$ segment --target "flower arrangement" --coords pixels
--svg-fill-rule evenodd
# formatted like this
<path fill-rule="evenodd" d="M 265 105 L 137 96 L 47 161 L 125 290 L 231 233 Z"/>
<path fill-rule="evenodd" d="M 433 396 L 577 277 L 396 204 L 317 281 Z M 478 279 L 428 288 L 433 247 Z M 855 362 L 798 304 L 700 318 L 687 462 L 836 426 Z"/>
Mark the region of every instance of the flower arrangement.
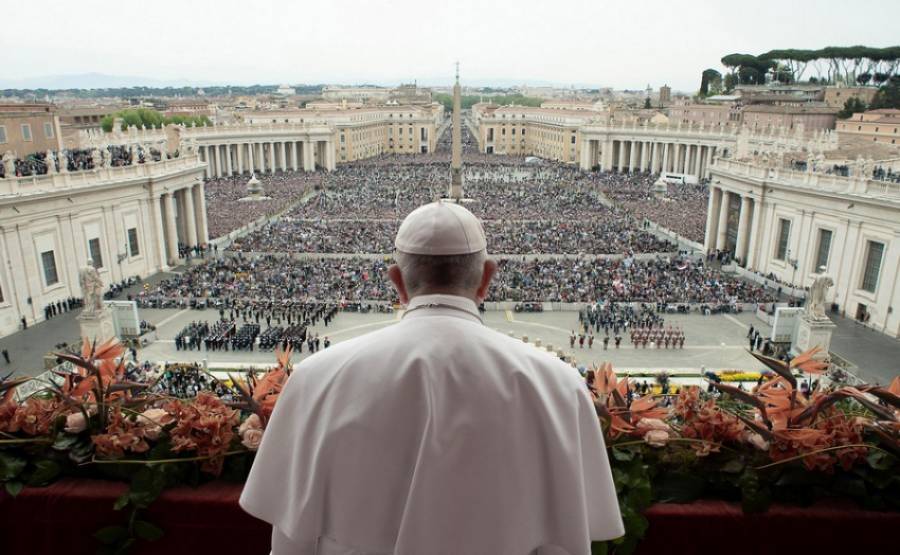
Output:
<path fill-rule="evenodd" d="M 56 353 L 59 358 L 74 365 L 72 373 L 60 373 L 61 385 L 51 385 L 21 401 L 15 401 L 14 389 L 28 379 L 0 379 L 0 479 L 9 495 L 17 495 L 24 486 L 43 486 L 63 475 L 106 477 L 131 481 L 130 491 L 115 505 L 117 509 L 133 507 L 128 526 L 113 526 L 98 532 L 97 538 L 115 551 L 138 538 L 151 539 L 162 533 L 151 524 L 137 518 L 137 513 L 147 507 L 166 486 L 219 478 L 244 479 L 283 385 L 290 373 L 290 351 L 277 353 L 278 365 L 258 378 L 252 372 L 243 377 L 230 376 L 234 392 L 244 400 L 230 405 L 210 392 L 201 392 L 193 399 L 180 399 L 150 392 L 155 383 L 133 383 L 125 379 L 124 348 L 116 339 L 99 344 L 85 340 L 79 353 Z"/>
<path fill-rule="evenodd" d="M 608 363 L 586 373 L 587 385 L 604 428 L 627 535 L 603 547 L 619 554 L 632 551 L 648 526 L 641 512 L 653 502 L 687 502 L 707 495 L 741 502 L 746 512 L 763 511 L 772 501 L 806 502 L 825 495 L 850 497 L 866 508 L 900 510 L 900 376 L 887 387 L 799 388 L 794 372 L 815 376 L 825 373 L 829 364 L 815 359 L 818 349 L 812 349 L 787 363 L 757 354 L 752 354 L 772 371 L 774 377 L 751 392 L 726 384 L 711 382 L 720 396 L 704 394 L 699 387 L 685 387 L 674 397 L 634 397 L 628 378 L 619 379 Z"/>
<path fill-rule="evenodd" d="M 664 396 L 658 384 L 642 396 L 629 377 L 619 377 L 608 362 L 585 373 L 586 383 L 604 431 L 627 535 L 597 549 L 626 554 L 636 547 L 648 524 L 642 513 L 652 502 L 687 502 L 704 496 L 740 501 L 747 512 L 764 510 L 772 501 L 810 501 L 822 495 L 848 496 L 868 508 L 900 510 L 900 376 L 887 387 L 863 386 L 799 387 L 795 373 L 816 376 L 826 371 L 828 365 L 815 359 L 815 349 L 787 363 L 755 354 L 774 376 L 751 391 L 712 381 L 716 395 L 695 386 L 670 387 Z M 291 373 L 291 350 L 276 352 L 277 364 L 259 377 L 253 372 L 229 376 L 229 387 L 235 402 L 227 402 L 207 391 L 190 400 L 152 393 L 155 384 L 129 382 L 122 360 L 123 348 L 118 342 L 93 343 L 85 341 L 79 353 L 58 353 L 75 371 L 60 374 L 60 383 L 17 401 L 14 390 L 27 379 L 0 378 L 0 482 L 13 497 L 24 487 L 45 486 L 61 476 L 93 476 L 129 481 L 129 491 L 116 501 L 115 509 L 131 509 L 123 524 L 106 527 L 94 535 L 111 551 L 121 551 L 139 539 L 152 540 L 164 532 L 140 516 L 165 487 L 212 479 L 244 481 L 281 392 Z"/>

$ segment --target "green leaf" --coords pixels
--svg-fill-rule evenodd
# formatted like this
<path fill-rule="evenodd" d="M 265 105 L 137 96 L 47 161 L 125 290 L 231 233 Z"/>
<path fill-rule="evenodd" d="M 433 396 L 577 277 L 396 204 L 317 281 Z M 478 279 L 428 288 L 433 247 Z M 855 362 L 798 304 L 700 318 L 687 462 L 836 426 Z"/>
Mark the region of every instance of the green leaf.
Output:
<path fill-rule="evenodd" d="M 595 541 L 597 542 L 592 542 L 591 547 L 591 555 L 608 555 L 608 547 L 607 542 Z"/>
<path fill-rule="evenodd" d="M 755 470 L 747 469 L 741 476 L 739 483 L 741 489 L 742 499 L 742 508 L 745 513 L 758 513 L 763 512 L 767 509 L 771 502 L 771 495 L 768 488 L 760 484 L 759 476 Z"/>
<path fill-rule="evenodd" d="M 27 480 L 28 486 L 43 486 L 49 484 L 57 478 L 61 471 L 59 464 L 51 460 L 40 460 L 35 464 L 35 468 L 31 473 Z"/>
<path fill-rule="evenodd" d="M 133 476 L 128 494 L 131 502 L 138 508 L 146 508 L 160 495 L 165 485 L 165 476 L 162 471 L 154 467 L 144 467 Z"/>
<path fill-rule="evenodd" d="M 612 452 L 613 458 L 617 461 L 624 462 L 628 462 L 633 460 L 635 455 L 633 451 L 626 449 L 622 449 L 613 447 Z"/>
<path fill-rule="evenodd" d="M 134 521 L 134 530 L 137 537 L 149 541 L 154 541 L 163 536 L 163 530 L 149 522 L 141 520 Z"/>
<path fill-rule="evenodd" d="M 897 463 L 896 458 L 882 451 L 872 450 L 867 457 L 867 461 L 870 467 L 877 470 L 887 470 Z"/>
<path fill-rule="evenodd" d="M 117 511 L 121 510 L 128 505 L 130 500 L 130 496 L 128 492 L 127 492 L 116 499 L 113 508 Z"/>
<path fill-rule="evenodd" d="M 101 529 L 94 533 L 93 535 L 97 540 L 106 545 L 112 545 L 122 541 L 129 537 L 128 529 L 123 526 L 109 526 Z"/>
<path fill-rule="evenodd" d="M 0 452 L 0 481 L 9 481 L 16 477 L 20 474 L 27 464 L 26 459 Z"/>
<path fill-rule="evenodd" d="M 730 460 L 721 468 L 721 472 L 731 474 L 738 474 L 744 470 L 745 465 L 743 461 L 739 458 L 735 458 Z"/>
<path fill-rule="evenodd" d="M 7 481 L 4 485 L 5 489 L 10 496 L 15 497 L 20 493 L 23 488 L 24 484 L 19 481 Z"/>
<path fill-rule="evenodd" d="M 57 438 L 52 445 L 53 449 L 61 451 L 65 451 L 70 449 L 79 442 L 80 438 L 78 435 L 60 434 Z"/>
<path fill-rule="evenodd" d="M 659 501 L 665 503 L 688 503 L 695 500 L 701 496 L 705 487 L 705 478 L 696 474 L 692 474 L 677 472 L 672 472 L 665 475 L 656 489 L 656 496 Z"/>

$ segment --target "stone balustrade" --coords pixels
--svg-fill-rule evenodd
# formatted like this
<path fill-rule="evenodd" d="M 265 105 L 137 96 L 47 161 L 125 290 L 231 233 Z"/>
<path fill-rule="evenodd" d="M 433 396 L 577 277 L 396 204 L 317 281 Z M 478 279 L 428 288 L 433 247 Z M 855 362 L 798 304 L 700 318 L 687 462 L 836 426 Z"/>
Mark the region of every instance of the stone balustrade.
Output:
<path fill-rule="evenodd" d="M 193 170 L 206 164 L 196 155 L 189 154 L 163 161 L 114 167 L 108 167 L 90 170 L 0 179 L 0 196 L 18 196 L 45 193 L 56 190 L 62 190 L 85 187 L 93 187 L 109 183 L 121 183 L 136 179 L 158 178 L 187 170 Z"/>

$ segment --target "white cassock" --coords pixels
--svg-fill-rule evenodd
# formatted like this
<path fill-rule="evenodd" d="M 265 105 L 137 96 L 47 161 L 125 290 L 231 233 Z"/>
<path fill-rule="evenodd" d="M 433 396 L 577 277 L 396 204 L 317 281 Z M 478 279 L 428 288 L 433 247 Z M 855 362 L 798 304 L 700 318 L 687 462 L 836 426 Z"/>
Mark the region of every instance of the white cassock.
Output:
<path fill-rule="evenodd" d="M 277 404 L 239 502 L 247 512 L 272 524 L 274 555 L 469 555 L 590 554 L 590 541 L 616 538 L 624 533 L 600 424 L 579 372 L 549 354 L 483 326 L 474 302 L 458 296 L 428 295 L 413 298 L 401 323 L 330 347 L 297 365 Z"/>

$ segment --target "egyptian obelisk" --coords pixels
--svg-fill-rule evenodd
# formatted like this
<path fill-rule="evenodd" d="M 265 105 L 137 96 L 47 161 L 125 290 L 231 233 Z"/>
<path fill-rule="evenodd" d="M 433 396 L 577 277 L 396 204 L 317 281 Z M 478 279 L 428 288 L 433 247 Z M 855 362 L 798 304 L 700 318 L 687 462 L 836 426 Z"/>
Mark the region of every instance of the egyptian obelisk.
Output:
<path fill-rule="evenodd" d="M 462 198 L 462 187 L 463 183 L 461 153 L 461 91 L 459 81 L 459 64 L 457 61 L 456 68 L 456 81 L 453 90 L 452 135 L 451 178 L 449 196 L 452 201 L 459 202 Z"/>

